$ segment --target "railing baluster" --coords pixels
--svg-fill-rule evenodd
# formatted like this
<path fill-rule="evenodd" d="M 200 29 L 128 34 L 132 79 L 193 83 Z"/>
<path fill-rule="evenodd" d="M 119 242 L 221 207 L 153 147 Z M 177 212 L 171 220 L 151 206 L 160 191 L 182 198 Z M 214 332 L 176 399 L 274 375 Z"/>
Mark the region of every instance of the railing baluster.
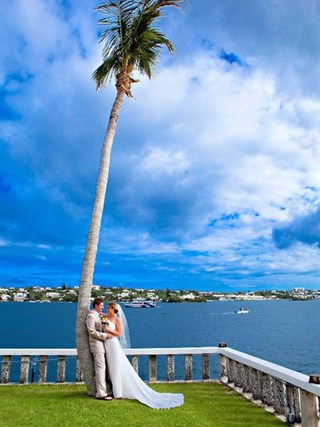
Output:
<path fill-rule="evenodd" d="M 251 393 L 250 382 L 250 367 L 246 365 L 244 365 L 244 377 L 243 392 L 246 393 Z"/>
<path fill-rule="evenodd" d="M 169 382 L 174 381 L 174 368 L 175 370 L 174 361 L 174 356 L 172 355 L 167 355 L 167 381 Z"/>
<path fill-rule="evenodd" d="M 267 374 L 263 373 L 261 379 L 262 398 L 262 402 L 266 405 L 272 407 L 273 405 L 273 380 L 271 376 Z"/>
<path fill-rule="evenodd" d="M 3 384 L 8 384 L 10 380 L 11 361 L 11 356 L 9 355 L 5 356 L 2 356 L 1 378 L 0 382 Z"/>
<path fill-rule="evenodd" d="M 230 359 L 231 358 L 227 357 L 225 359 L 225 369 L 226 383 L 230 383 L 231 382 L 230 377 Z"/>
<path fill-rule="evenodd" d="M 42 355 L 41 357 L 40 355 L 39 370 L 39 383 L 46 383 L 47 381 L 47 376 L 48 360 L 48 356 L 44 355 Z"/>
<path fill-rule="evenodd" d="M 60 383 L 64 383 L 65 381 L 66 362 L 66 356 L 58 356 L 57 375 L 57 382 Z"/>
<path fill-rule="evenodd" d="M 134 355 L 133 354 L 131 361 L 131 363 L 136 372 L 138 373 L 139 368 L 138 367 L 138 356 Z"/>
<path fill-rule="evenodd" d="M 193 378 L 193 368 L 192 370 L 193 365 L 193 361 L 192 354 L 185 354 L 185 380 L 187 381 L 191 381 Z"/>
<path fill-rule="evenodd" d="M 209 354 L 205 353 L 203 354 L 202 355 L 202 379 L 205 380 L 209 380 L 210 378 L 210 367 L 209 358 Z"/>
<path fill-rule="evenodd" d="M 253 383 L 252 396 L 254 400 L 261 400 L 262 398 L 262 377 L 261 379 L 262 374 L 261 372 L 255 369 L 254 371 L 253 380 L 254 381 Z"/>
<path fill-rule="evenodd" d="M 21 356 L 20 376 L 20 383 L 23 384 L 27 384 L 29 381 L 29 372 L 30 360 L 30 356 Z"/>
<path fill-rule="evenodd" d="M 243 373 L 242 375 L 243 370 L 243 366 L 241 363 L 235 362 L 235 367 L 234 365 L 235 372 L 235 376 L 234 385 L 239 388 L 242 388 L 243 380 Z"/>
<path fill-rule="evenodd" d="M 275 378 L 274 381 L 273 385 L 274 403 L 274 408 L 276 413 L 279 414 L 284 415 L 286 414 L 285 405 L 285 396 L 284 385 L 283 381 L 279 380 Z"/>
<path fill-rule="evenodd" d="M 78 358 L 76 358 L 76 382 L 79 383 L 83 382 L 83 373 L 81 367 L 80 362 Z"/>
<path fill-rule="evenodd" d="M 255 369 L 251 367 L 248 367 L 248 389 L 249 393 L 253 394 L 253 391 L 255 379 Z"/>
<path fill-rule="evenodd" d="M 220 374 L 220 378 L 223 383 L 226 383 L 227 381 L 227 374 L 226 365 L 227 363 L 226 356 L 220 354 L 219 357 Z"/>
<path fill-rule="evenodd" d="M 152 382 L 156 382 L 157 378 L 157 364 L 156 355 L 150 355 L 149 358 L 149 381 Z"/>
<path fill-rule="evenodd" d="M 234 384 L 235 382 L 236 373 L 235 368 L 235 363 L 236 363 L 233 359 L 229 359 L 228 362 L 228 375 L 229 383 L 230 383 Z"/>
<path fill-rule="evenodd" d="M 245 365 L 239 363 L 238 368 L 238 375 L 237 384 L 235 384 L 243 390 L 245 386 L 246 376 Z"/>
<path fill-rule="evenodd" d="M 295 417 L 295 422 L 300 424 L 301 420 L 301 413 L 299 397 L 299 390 L 298 388 L 291 385 L 292 384 L 287 384 L 286 387 L 287 397 L 287 401 L 288 407 Z"/>

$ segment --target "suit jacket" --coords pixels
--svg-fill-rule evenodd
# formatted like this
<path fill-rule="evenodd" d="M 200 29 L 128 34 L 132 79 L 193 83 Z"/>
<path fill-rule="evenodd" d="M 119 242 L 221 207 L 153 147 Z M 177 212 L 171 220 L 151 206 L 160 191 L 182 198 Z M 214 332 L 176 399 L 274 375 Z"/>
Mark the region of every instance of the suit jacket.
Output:
<path fill-rule="evenodd" d="M 107 338 L 107 333 L 102 332 L 102 327 L 99 314 L 96 310 L 92 310 L 88 312 L 86 319 L 86 325 L 89 337 L 89 341 L 90 349 L 91 353 L 101 353 L 101 352 L 105 353 L 105 349 L 104 342 Z"/>

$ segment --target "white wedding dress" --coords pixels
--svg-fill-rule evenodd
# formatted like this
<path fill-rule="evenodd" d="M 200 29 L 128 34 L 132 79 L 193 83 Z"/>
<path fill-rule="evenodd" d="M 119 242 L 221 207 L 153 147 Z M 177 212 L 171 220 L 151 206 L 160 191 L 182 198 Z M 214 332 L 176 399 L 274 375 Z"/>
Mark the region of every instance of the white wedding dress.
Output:
<path fill-rule="evenodd" d="M 135 399 L 148 406 L 155 409 L 162 409 L 171 408 L 183 405 L 184 401 L 184 397 L 183 394 L 178 394 L 160 393 L 156 392 L 149 387 L 143 381 L 138 375 L 130 363 L 120 345 L 119 339 L 115 337 L 105 341 L 106 354 L 109 373 L 113 389 L 113 394 L 115 398 L 120 398 Z M 109 329 L 115 329 L 115 323 L 109 322 Z"/>

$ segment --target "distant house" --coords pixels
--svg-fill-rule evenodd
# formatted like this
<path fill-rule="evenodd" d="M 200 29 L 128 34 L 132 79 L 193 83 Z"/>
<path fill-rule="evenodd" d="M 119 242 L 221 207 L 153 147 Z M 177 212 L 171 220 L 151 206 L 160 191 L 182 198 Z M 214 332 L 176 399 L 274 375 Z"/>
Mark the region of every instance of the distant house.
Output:
<path fill-rule="evenodd" d="M 60 297 L 60 293 L 58 292 L 47 292 L 46 294 L 46 298 L 52 299 L 56 299 Z"/>
<path fill-rule="evenodd" d="M 17 302 L 22 302 L 26 300 L 27 298 L 27 293 L 23 292 L 16 292 L 14 295 L 14 301 Z"/>
<path fill-rule="evenodd" d="M 6 301 L 10 300 L 10 295 L 9 295 L 5 293 L 0 293 L 0 301 Z"/>
<path fill-rule="evenodd" d="M 192 293 L 187 293 L 189 294 L 182 295 L 181 298 L 183 300 L 193 300 L 195 299 L 195 295 Z"/>
<path fill-rule="evenodd" d="M 293 288 L 293 289 L 292 291 L 296 293 L 303 293 L 305 292 L 305 288 L 301 287 L 296 287 L 298 288 Z"/>
<path fill-rule="evenodd" d="M 124 289 L 120 295 L 122 298 L 128 298 L 131 294 L 131 292 L 129 290 L 125 289 Z"/>

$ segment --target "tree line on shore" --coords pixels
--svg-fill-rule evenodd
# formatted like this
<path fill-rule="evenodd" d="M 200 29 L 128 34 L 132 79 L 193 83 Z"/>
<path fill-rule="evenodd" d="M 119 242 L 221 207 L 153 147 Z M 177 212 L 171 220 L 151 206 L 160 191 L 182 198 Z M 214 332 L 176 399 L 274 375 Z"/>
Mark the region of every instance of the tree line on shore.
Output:
<path fill-rule="evenodd" d="M 302 300 L 320 298 L 320 292 L 309 290 L 297 291 L 294 289 L 285 291 L 277 290 L 271 290 L 253 291 L 249 292 L 241 291 L 235 293 L 210 291 L 204 292 L 197 290 L 180 290 L 162 289 L 158 290 L 152 289 L 141 289 L 118 287 L 108 287 L 96 285 L 92 287 L 91 298 L 101 297 L 108 301 L 121 301 L 126 302 L 138 299 L 168 302 L 203 302 L 219 300 L 258 299 L 279 299 Z M 54 302 L 78 302 L 79 290 L 79 286 L 69 287 L 64 283 L 60 286 L 56 287 L 49 287 L 29 286 L 22 288 L 4 287 L 0 289 L 0 301 L 24 301 L 43 302 L 47 301 Z"/>

